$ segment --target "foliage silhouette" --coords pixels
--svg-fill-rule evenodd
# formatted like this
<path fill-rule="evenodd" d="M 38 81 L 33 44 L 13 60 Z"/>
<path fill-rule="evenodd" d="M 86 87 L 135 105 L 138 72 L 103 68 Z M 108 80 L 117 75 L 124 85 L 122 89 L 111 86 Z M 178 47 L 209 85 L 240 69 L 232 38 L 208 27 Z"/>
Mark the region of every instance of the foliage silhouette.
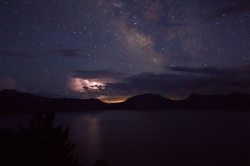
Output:
<path fill-rule="evenodd" d="M 0 165 L 3 166 L 52 166 L 80 166 L 80 164 L 73 154 L 73 150 L 75 145 L 69 140 L 68 128 L 64 128 L 63 126 L 58 126 L 54 127 L 53 124 L 54 118 L 54 114 L 46 113 L 38 113 L 30 122 L 30 124 L 27 129 L 22 128 L 17 131 L 9 130 L 2 130 L 0 133 Z"/>
<path fill-rule="evenodd" d="M 108 164 L 102 159 L 98 160 L 97 159 L 96 163 L 93 164 L 93 166 L 108 166 Z"/>

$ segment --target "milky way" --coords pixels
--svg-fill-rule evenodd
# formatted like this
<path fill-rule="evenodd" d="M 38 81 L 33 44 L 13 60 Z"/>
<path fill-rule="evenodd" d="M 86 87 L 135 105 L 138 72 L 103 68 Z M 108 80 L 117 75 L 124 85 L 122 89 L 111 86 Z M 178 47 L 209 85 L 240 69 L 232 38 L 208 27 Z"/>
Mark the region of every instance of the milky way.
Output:
<path fill-rule="evenodd" d="M 235 92 L 250 92 L 250 15 L 250 2 L 246 0 L 206 0 L 202 1 L 196 0 L 73 0 L 45 0 L 41 1 L 33 0 L 2 0 L 0 6 L 0 89 L 10 88 L 37 94 L 56 97 L 95 97 L 114 100 L 117 96 L 117 101 L 125 97 L 143 93 L 157 93 L 174 98 L 186 96 L 192 93 L 204 93 L 215 94 Z"/>

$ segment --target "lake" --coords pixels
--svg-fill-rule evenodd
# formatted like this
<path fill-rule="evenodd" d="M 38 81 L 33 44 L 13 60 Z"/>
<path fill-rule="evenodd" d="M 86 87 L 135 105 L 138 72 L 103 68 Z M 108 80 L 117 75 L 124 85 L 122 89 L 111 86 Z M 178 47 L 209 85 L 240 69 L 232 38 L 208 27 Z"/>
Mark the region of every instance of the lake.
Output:
<path fill-rule="evenodd" d="M 69 126 L 71 139 L 76 145 L 75 153 L 83 163 L 89 166 L 97 159 L 105 159 L 110 166 L 157 166 L 180 165 L 184 166 L 189 165 L 205 166 L 226 165 L 250 165 L 250 113 L 245 112 L 199 111 L 120 111 L 95 111 L 67 113 L 56 113 L 56 124 L 63 124 Z M 25 125 L 31 115 L 0 115 L 0 128 L 16 128 L 20 125 Z"/>

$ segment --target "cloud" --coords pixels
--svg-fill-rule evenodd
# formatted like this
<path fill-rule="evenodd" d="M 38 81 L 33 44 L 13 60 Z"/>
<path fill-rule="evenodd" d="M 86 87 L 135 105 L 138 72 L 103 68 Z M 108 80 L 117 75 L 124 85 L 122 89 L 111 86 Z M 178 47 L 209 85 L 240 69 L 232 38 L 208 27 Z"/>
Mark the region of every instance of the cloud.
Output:
<path fill-rule="evenodd" d="M 116 71 L 110 70 L 76 70 L 72 72 L 72 77 L 76 78 L 91 79 L 112 79 L 119 78 L 125 75 L 124 74 L 124 73 Z"/>
<path fill-rule="evenodd" d="M 33 56 L 26 53 L 20 52 L 16 52 L 10 51 L 0 50 L 0 56 L 11 57 L 19 57 L 32 58 Z"/>
<path fill-rule="evenodd" d="M 87 57 L 86 50 L 82 49 L 59 49 L 57 50 L 49 51 L 46 53 L 53 55 L 59 56 L 62 57 L 66 57 L 73 58 L 78 57 L 84 55 L 86 55 Z"/>
<path fill-rule="evenodd" d="M 70 89 L 75 92 L 82 94 L 81 97 L 99 97 L 103 95 L 107 96 L 109 94 L 109 90 L 106 89 L 106 84 L 109 83 L 114 83 L 121 79 L 125 76 L 125 74 L 121 72 L 110 70 L 74 70 L 76 71 L 72 71 L 72 75 L 69 79 L 69 89 Z"/>
<path fill-rule="evenodd" d="M 211 19 L 216 19 L 228 16 L 229 15 L 234 15 L 250 11 L 250 1 L 246 0 L 225 0 L 221 2 L 219 7 L 211 17 Z"/>
<path fill-rule="evenodd" d="M 238 66 L 240 67 L 231 68 L 223 70 L 215 68 L 193 68 L 177 67 L 171 70 L 173 71 L 167 70 L 166 72 L 158 74 L 148 73 L 144 73 L 137 75 L 127 77 L 123 80 L 119 82 L 111 83 L 106 84 L 106 89 L 112 90 L 114 95 L 127 95 L 144 93 L 149 92 L 162 94 L 168 96 L 186 96 L 192 93 L 220 94 L 224 93 L 237 92 L 250 93 L 250 66 Z"/>
<path fill-rule="evenodd" d="M 223 68 L 209 67 L 190 67 L 176 66 L 166 67 L 166 69 L 171 71 L 178 72 L 183 72 L 197 74 L 195 73 L 202 74 L 218 74 L 222 75 L 237 74 L 246 74 L 250 73 L 250 65 L 241 65 L 243 66 L 239 66 L 227 68 L 221 69 Z"/>
<path fill-rule="evenodd" d="M 167 67 L 165 68 L 171 70 L 169 71 L 180 72 L 192 73 L 207 74 L 224 74 L 228 72 L 229 71 L 227 71 L 220 69 L 209 67 L 200 67 L 196 68 L 192 67 L 185 67 L 177 66 L 173 66 L 171 67 Z"/>

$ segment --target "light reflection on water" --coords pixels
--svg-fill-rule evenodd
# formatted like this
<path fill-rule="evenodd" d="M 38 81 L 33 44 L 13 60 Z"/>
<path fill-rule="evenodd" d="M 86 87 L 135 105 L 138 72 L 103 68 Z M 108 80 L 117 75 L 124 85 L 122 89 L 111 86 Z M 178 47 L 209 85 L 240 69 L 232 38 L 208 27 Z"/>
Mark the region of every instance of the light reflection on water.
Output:
<path fill-rule="evenodd" d="M 76 143 L 76 148 L 75 150 L 77 155 L 80 159 L 82 161 L 89 164 L 92 163 L 99 158 L 101 149 L 100 130 L 99 118 L 94 114 L 90 113 L 83 114 L 81 113 L 71 114 L 63 113 L 58 116 L 57 115 L 56 123 L 61 124 L 67 121 L 67 124 L 70 128 L 70 133 L 74 143 Z"/>
<path fill-rule="evenodd" d="M 230 165 L 231 161 L 243 159 L 250 155 L 250 113 L 224 112 L 201 112 L 197 111 L 193 112 L 187 111 L 143 111 L 105 111 L 103 112 L 94 112 L 71 114 L 67 113 L 58 115 L 58 122 L 64 122 L 70 120 L 69 124 L 72 138 L 77 145 L 76 152 L 79 157 L 86 165 L 91 165 L 96 159 L 104 159 L 113 166 L 144 166 L 189 165 L 196 166 L 205 165 L 209 166 L 222 165 Z"/>
<path fill-rule="evenodd" d="M 87 116 L 83 118 L 83 121 L 85 121 L 86 129 L 84 132 L 86 133 L 86 144 L 88 144 L 96 147 L 94 148 L 96 149 L 89 149 L 93 155 L 98 156 L 100 151 L 99 128 L 99 123 L 98 118 L 89 116 Z"/>

